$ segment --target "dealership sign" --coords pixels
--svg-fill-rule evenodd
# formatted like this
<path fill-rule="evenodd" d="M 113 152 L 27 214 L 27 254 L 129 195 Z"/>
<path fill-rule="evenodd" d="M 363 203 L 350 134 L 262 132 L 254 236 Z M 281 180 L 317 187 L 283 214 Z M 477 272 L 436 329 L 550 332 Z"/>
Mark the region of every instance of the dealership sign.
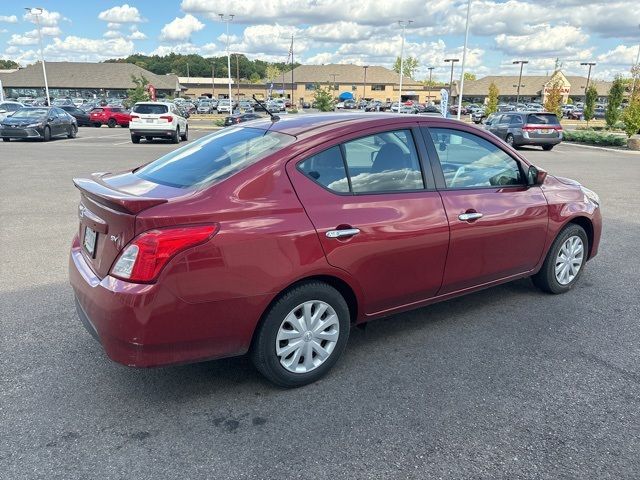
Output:
<path fill-rule="evenodd" d="M 448 113 L 448 106 L 449 94 L 447 90 L 445 89 L 441 89 L 440 93 L 441 95 L 441 99 L 440 108 L 442 116 L 446 118 Z"/>
<path fill-rule="evenodd" d="M 565 94 L 569 94 L 570 90 L 570 87 L 568 86 L 561 86 L 559 90 L 563 95 Z M 545 86 L 544 89 L 544 94 L 546 95 L 550 93 L 553 89 L 553 87 L 549 87 Z"/>

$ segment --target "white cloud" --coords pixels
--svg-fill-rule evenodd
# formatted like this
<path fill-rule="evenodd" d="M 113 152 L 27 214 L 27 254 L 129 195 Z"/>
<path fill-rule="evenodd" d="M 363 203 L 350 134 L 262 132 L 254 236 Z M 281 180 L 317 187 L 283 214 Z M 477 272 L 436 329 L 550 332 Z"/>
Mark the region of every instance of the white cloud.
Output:
<path fill-rule="evenodd" d="M 122 38 L 123 35 L 122 32 L 115 30 L 107 30 L 103 35 L 104 38 L 112 39 L 115 38 Z"/>
<path fill-rule="evenodd" d="M 38 43 L 38 30 L 33 30 L 20 34 L 12 34 L 10 39 L 7 43 L 10 45 L 34 45 Z M 56 37 L 62 34 L 62 32 L 59 27 L 42 27 L 41 32 L 43 37 Z"/>
<path fill-rule="evenodd" d="M 18 20 L 16 15 L 9 15 L 11 16 L 4 15 L 0 15 L 0 23 L 17 23 Z"/>
<path fill-rule="evenodd" d="M 107 28 L 110 30 L 119 30 L 122 25 L 123 24 L 110 22 L 107 24 Z"/>
<path fill-rule="evenodd" d="M 165 41 L 179 41 L 188 40 L 194 32 L 202 30 L 206 26 L 190 13 L 181 18 L 177 17 L 174 20 L 167 24 L 162 28 L 160 38 Z"/>
<path fill-rule="evenodd" d="M 142 32 L 138 30 L 133 30 L 129 36 L 127 37 L 131 40 L 143 40 L 147 38 L 147 36 Z"/>
<path fill-rule="evenodd" d="M 148 55 L 155 55 L 164 56 L 172 53 L 181 54 L 187 54 L 198 53 L 204 56 L 219 56 L 226 55 L 226 52 L 220 51 L 214 43 L 210 43 L 203 45 L 197 45 L 188 42 L 186 43 L 180 43 L 172 45 L 160 45 L 154 50 L 148 53 Z"/>
<path fill-rule="evenodd" d="M 576 53 L 584 44 L 589 39 L 588 35 L 584 34 L 580 28 L 567 25 L 553 26 L 546 24 L 534 27 L 534 31 L 527 35 L 512 35 L 500 34 L 495 37 L 497 47 L 508 54 L 546 55 L 559 56 L 570 56 Z"/>
<path fill-rule="evenodd" d="M 107 10 L 100 12 L 98 16 L 99 19 L 107 22 L 116 23 L 138 23 L 143 21 L 138 10 L 136 7 L 130 6 L 126 4 L 119 6 L 115 6 Z"/>
<path fill-rule="evenodd" d="M 76 58 L 90 58 L 95 61 L 100 59 L 124 57 L 134 53 L 134 45 L 132 41 L 123 38 L 107 39 L 92 39 L 74 36 L 68 36 L 63 39 L 55 38 L 52 44 L 48 45 L 45 49 L 45 57 L 57 59 Z"/>
<path fill-rule="evenodd" d="M 58 12 L 54 12 L 43 9 L 41 14 L 37 15 L 33 14 L 29 11 L 23 15 L 24 20 L 25 20 L 35 24 L 38 18 L 41 26 L 48 27 L 54 27 L 58 25 L 60 21 L 65 18 Z"/>

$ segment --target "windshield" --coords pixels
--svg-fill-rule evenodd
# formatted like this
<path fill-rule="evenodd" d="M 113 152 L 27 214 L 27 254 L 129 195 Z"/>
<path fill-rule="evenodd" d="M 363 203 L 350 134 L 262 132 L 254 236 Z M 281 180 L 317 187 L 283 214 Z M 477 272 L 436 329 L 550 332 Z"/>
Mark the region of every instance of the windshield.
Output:
<path fill-rule="evenodd" d="M 163 114 L 168 112 L 168 108 L 166 105 L 156 104 L 136 104 L 133 108 L 133 113 L 146 114 Z"/>
<path fill-rule="evenodd" d="M 204 137 L 188 145 L 166 155 L 134 172 L 140 177 L 155 183 L 181 188 L 192 187 L 221 180 L 247 167 L 294 142 L 296 137 L 280 133 L 251 128 L 236 127 L 222 130 Z"/>
<path fill-rule="evenodd" d="M 48 113 L 48 109 L 44 108 L 38 108 L 32 109 L 25 108 L 18 110 L 14 115 L 13 113 L 12 118 L 40 118 L 45 117 Z"/>

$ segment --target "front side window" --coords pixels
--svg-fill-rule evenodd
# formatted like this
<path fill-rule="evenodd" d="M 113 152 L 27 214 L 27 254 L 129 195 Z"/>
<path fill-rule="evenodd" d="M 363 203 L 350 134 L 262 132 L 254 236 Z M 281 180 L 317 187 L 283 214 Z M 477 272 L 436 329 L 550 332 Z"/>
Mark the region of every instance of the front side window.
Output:
<path fill-rule="evenodd" d="M 419 161 L 412 134 L 408 129 L 375 134 L 347 142 L 340 146 L 333 147 L 307 159 L 299 165 L 300 170 L 316 182 L 335 192 L 359 194 L 417 190 L 425 188 Z"/>
<path fill-rule="evenodd" d="M 518 162 L 497 146 L 481 137 L 470 133 L 456 130 L 435 128 L 430 128 L 429 131 L 436 148 L 444 176 L 446 187 L 455 189 L 462 188 L 474 188 L 507 186 L 524 184 L 524 179 Z"/>

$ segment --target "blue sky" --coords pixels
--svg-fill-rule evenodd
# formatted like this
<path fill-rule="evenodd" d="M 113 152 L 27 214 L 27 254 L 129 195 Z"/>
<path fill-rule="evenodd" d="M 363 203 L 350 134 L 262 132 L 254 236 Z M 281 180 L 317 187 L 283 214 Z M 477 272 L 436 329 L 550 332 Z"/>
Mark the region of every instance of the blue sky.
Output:
<path fill-rule="evenodd" d="M 225 28 L 216 13 L 236 14 L 230 28 L 231 50 L 269 61 L 286 60 L 291 35 L 295 36 L 296 60 L 306 63 L 349 63 L 391 66 L 400 49 L 401 36 L 397 21 L 403 19 L 414 20 L 407 29 L 405 53 L 418 58 L 420 63 L 416 79 L 426 78 L 428 66 L 435 66 L 435 78 L 448 79 L 448 69 L 442 61 L 451 55 L 461 58 L 466 0 L 393 0 L 246 0 L 239 2 L 211 0 L 154 1 L 146 0 L 123 2 L 104 0 L 39 0 L 35 5 L 46 9 L 42 18 L 46 60 L 96 61 L 138 53 L 199 53 L 206 56 L 223 54 L 225 50 Z M 628 1 L 552 0 L 542 2 L 531 0 L 472 0 L 471 30 L 467 70 L 480 75 L 517 73 L 512 61 L 518 59 L 530 60 L 524 74 L 544 74 L 553 70 L 556 57 L 560 59 L 567 74 L 585 74 L 580 62 L 595 61 L 594 77 L 605 78 L 627 73 L 635 60 L 640 40 L 640 10 Z M 16 2 L 4 2 L 0 8 L 0 57 L 28 65 L 38 57 L 34 22 Z"/>

